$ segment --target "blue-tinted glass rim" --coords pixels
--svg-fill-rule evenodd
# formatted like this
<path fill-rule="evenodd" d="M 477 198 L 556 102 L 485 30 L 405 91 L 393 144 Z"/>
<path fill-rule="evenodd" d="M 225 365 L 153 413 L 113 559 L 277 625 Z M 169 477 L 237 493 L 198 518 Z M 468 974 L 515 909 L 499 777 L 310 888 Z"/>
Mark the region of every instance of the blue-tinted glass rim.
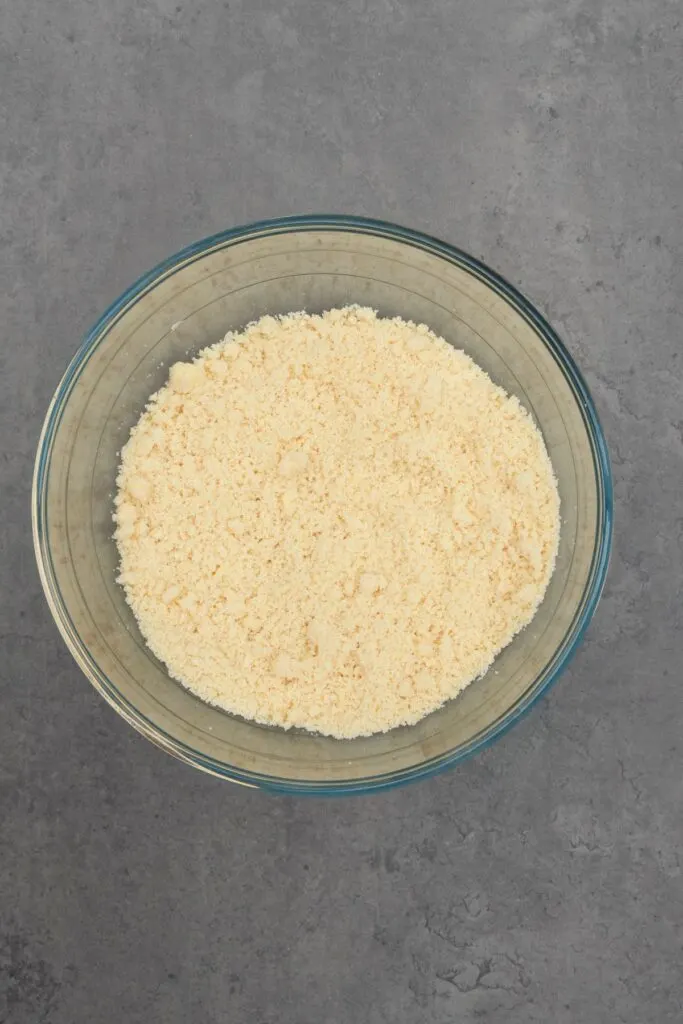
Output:
<path fill-rule="evenodd" d="M 88 332 L 62 378 L 48 410 L 39 441 L 33 480 L 32 511 L 34 545 L 41 581 L 55 621 L 74 658 L 94 686 L 131 725 L 162 749 L 206 772 L 245 785 L 279 793 L 333 795 L 370 792 L 393 787 L 440 773 L 489 745 L 521 718 L 558 678 L 577 649 L 594 614 L 606 579 L 613 533 L 613 488 L 608 450 L 597 413 L 583 376 L 554 329 L 520 292 L 482 262 L 455 247 L 423 233 L 378 220 L 353 216 L 312 214 L 261 221 L 220 232 L 188 246 L 144 274 L 113 303 Z M 155 725 L 122 697 L 114 684 L 101 671 L 80 638 L 60 594 L 47 541 L 47 486 L 53 442 L 69 395 L 88 359 L 119 315 L 161 279 L 212 250 L 255 237 L 306 230 L 336 230 L 377 236 L 403 242 L 435 255 L 471 273 L 505 299 L 532 326 L 553 355 L 573 391 L 581 410 L 592 450 L 598 500 L 598 525 L 590 575 L 576 617 L 554 657 L 514 707 L 471 741 L 439 757 L 400 771 L 338 782 L 305 782 L 244 771 L 203 756 Z"/>

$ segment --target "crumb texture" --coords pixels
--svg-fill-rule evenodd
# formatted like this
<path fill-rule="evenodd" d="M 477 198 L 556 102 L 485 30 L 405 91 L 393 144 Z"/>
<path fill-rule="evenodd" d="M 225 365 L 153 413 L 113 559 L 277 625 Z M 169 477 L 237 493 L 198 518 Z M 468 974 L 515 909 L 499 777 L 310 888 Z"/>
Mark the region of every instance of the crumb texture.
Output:
<path fill-rule="evenodd" d="M 350 307 L 316 315 L 267 316 L 171 369 L 167 385 L 153 395 L 122 452 L 114 516 L 120 559 L 119 580 L 148 644 L 173 677 L 207 701 L 257 722 L 305 729 L 345 739 L 418 721 L 487 670 L 498 652 L 532 619 L 552 575 L 559 535 L 559 498 L 552 468 L 540 431 L 516 398 L 508 396 L 471 359 L 419 324 L 378 317 L 371 309 Z"/>

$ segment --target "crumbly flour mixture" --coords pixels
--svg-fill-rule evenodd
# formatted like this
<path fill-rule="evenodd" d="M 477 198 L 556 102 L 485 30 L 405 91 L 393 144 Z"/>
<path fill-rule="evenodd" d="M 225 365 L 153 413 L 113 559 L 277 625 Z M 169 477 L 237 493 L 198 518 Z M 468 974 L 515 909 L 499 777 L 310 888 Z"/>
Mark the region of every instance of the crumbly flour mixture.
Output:
<path fill-rule="evenodd" d="M 348 307 L 319 316 L 302 313 L 264 318 L 170 370 L 168 384 L 153 395 L 122 452 L 114 519 L 121 562 L 119 578 L 148 645 L 175 678 L 206 701 L 258 722 L 305 729 L 342 738 L 370 734 L 419 720 L 485 672 L 498 652 L 532 619 L 552 574 L 559 536 L 559 499 L 553 471 L 540 433 L 520 403 L 500 389 L 471 359 L 419 324 L 378 317 L 371 309 Z"/>

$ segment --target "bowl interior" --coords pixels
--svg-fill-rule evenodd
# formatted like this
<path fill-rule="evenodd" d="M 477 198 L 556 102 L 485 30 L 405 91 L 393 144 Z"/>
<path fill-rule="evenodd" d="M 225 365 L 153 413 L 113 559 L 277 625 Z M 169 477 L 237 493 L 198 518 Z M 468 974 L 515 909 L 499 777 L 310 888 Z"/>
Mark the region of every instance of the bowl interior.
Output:
<path fill-rule="evenodd" d="M 41 576 L 57 623 L 86 675 L 130 722 L 157 743 L 194 765 L 243 782 L 293 790 L 349 791 L 386 785 L 433 770 L 458 759 L 509 725 L 557 674 L 579 637 L 597 601 L 609 548 L 609 479 L 601 433 L 579 375 L 553 333 L 520 296 L 475 261 L 432 240 L 370 222 L 312 218 L 260 226 L 215 237 L 168 261 L 125 294 L 93 329 L 67 371 L 48 414 L 37 461 L 34 495 L 34 526 Z M 145 645 L 115 577 L 117 554 L 112 537 L 112 500 L 120 450 L 151 393 L 164 383 L 170 365 L 262 315 L 304 309 L 315 312 L 352 303 L 371 306 L 383 314 L 423 322 L 478 362 L 493 379 L 525 404 L 542 430 L 560 485 L 562 523 L 559 555 L 553 579 L 537 616 L 497 659 L 491 670 L 454 700 L 416 725 L 368 738 L 342 741 L 254 725 L 205 704 L 172 680 Z"/>

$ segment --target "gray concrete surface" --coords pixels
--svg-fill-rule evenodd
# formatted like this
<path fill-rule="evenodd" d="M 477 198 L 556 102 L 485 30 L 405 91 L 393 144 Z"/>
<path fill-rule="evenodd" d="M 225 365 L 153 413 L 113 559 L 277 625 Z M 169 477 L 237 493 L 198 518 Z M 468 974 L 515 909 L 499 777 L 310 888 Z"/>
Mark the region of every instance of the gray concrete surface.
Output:
<path fill-rule="evenodd" d="M 683 10 L 676 0 L 352 0 L 337 4 L 266 0 L 39 0 L 26 4 L 0 4 L 0 438 L 0 644 L 0 1023 L 5 1024 L 224 1024 L 531 1024 L 659 1024 L 683 1020 L 683 758 L 681 671 L 683 503 L 683 147 Z M 616 478 L 617 538 L 607 591 L 583 648 L 543 705 L 492 749 L 451 774 L 386 795 L 330 803 L 268 798 L 203 777 L 151 747 L 108 709 L 76 669 L 51 623 L 33 564 L 27 505 L 34 449 L 48 399 L 82 332 L 126 284 L 161 258 L 213 229 L 261 217 L 309 211 L 346 211 L 388 218 L 443 236 L 483 258 L 521 286 L 553 320 L 586 371 L 609 435 Z"/>

